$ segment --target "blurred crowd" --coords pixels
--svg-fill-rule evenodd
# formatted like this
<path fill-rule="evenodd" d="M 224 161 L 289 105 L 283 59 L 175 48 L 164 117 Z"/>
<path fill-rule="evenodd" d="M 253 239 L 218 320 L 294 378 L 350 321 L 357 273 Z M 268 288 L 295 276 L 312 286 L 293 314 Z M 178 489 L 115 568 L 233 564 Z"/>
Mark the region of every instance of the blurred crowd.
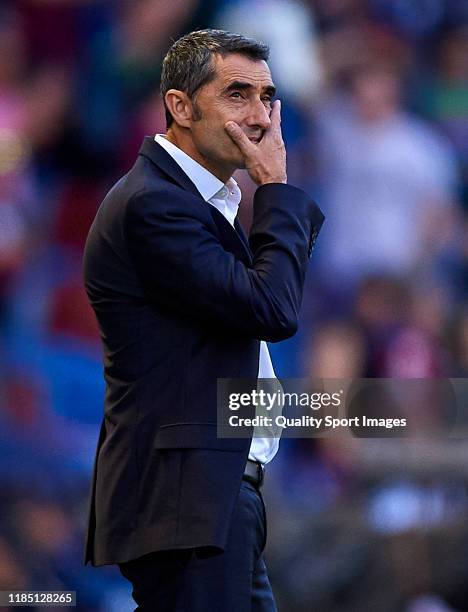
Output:
<path fill-rule="evenodd" d="M 331 378 L 468 378 L 468 2 L 461 0 L 1 0 L 0 13 L 0 589 L 76 589 L 79 609 L 92 612 L 132 609 L 129 587 L 112 566 L 95 570 L 81 565 L 88 487 L 103 405 L 102 365 L 97 327 L 82 285 L 81 256 L 88 229 L 104 193 L 132 165 L 144 135 L 165 132 L 164 111 L 158 88 L 162 57 L 173 40 L 193 29 L 216 27 L 259 38 L 271 45 L 271 69 L 281 97 L 289 181 L 309 191 L 327 216 L 311 261 L 298 335 L 289 341 L 270 346 L 277 376 Z M 349 439 L 284 440 L 268 474 L 265 492 L 269 514 L 268 565 L 281 612 L 439 612 L 468 609 L 468 445 L 467 441 Z M 244 172 L 237 173 L 243 196 L 239 216 L 248 230 L 254 186 Z"/>

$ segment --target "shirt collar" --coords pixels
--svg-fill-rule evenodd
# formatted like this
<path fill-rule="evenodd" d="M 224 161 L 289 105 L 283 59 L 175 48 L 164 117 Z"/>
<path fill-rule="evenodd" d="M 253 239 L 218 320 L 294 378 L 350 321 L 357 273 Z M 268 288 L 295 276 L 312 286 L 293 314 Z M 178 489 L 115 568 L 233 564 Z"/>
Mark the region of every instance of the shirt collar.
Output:
<path fill-rule="evenodd" d="M 224 183 L 196 161 L 162 135 L 163 134 L 155 134 L 155 141 L 166 150 L 193 182 L 203 198 L 207 202 L 210 200 L 225 188 Z M 226 184 L 228 189 L 231 187 L 233 191 L 237 191 L 237 182 L 231 177 Z M 228 194 L 227 190 L 224 194 Z"/>

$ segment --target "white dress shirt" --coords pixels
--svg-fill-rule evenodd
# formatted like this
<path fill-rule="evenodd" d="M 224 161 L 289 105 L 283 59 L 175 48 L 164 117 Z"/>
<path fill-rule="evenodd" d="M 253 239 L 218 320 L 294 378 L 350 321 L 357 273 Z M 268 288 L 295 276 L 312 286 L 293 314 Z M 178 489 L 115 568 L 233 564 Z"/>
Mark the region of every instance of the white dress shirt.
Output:
<path fill-rule="evenodd" d="M 231 177 L 225 184 L 183 151 L 164 137 L 158 133 L 155 137 L 155 141 L 165 149 L 192 181 L 205 201 L 217 208 L 234 228 L 234 222 L 241 199 L 241 192 L 236 181 Z M 279 448 L 279 436 L 277 437 L 253 437 L 249 453 L 249 459 L 259 461 L 264 464 L 272 460 Z M 266 342 L 261 341 L 260 346 L 258 378 L 276 378 L 268 348 Z"/>

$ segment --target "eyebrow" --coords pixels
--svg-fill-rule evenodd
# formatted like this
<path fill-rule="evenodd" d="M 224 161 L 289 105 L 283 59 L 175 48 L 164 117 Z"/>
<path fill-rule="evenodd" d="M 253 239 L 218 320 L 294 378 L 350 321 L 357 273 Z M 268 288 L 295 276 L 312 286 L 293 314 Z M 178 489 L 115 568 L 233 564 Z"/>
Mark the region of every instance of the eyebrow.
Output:
<path fill-rule="evenodd" d="M 234 81 L 224 89 L 224 93 L 228 93 L 234 90 L 246 90 L 253 89 L 253 85 L 250 82 Z M 273 97 L 276 93 L 276 87 L 273 85 L 269 85 L 263 88 L 262 92 Z"/>

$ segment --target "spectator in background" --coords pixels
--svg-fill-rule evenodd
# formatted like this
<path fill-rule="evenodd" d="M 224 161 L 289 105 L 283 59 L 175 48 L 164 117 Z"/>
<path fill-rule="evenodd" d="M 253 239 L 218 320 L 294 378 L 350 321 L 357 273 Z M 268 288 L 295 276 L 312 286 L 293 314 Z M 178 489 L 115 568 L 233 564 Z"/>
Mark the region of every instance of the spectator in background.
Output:
<path fill-rule="evenodd" d="M 463 231 L 460 237 L 462 259 L 453 271 L 456 275 L 457 289 L 456 298 L 463 302 L 468 296 L 467 286 L 468 272 L 468 251 L 467 247 L 468 225 L 467 213 L 468 209 L 468 35 L 467 24 L 456 20 L 447 31 L 442 34 L 436 50 L 436 61 L 434 66 L 427 66 L 422 71 L 423 79 L 414 90 L 412 102 L 415 109 L 437 123 L 450 140 L 457 155 L 461 171 L 459 194 L 464 211 Z"/>
<path fill-rule="evenodd" d="M 337 321 L 321 325 L 316 334 L 313 348 L 310 352 L 307 375 L 315 379 L 328 378 L 352 379 L 362 377 L 364 373 L 365 361 L 365 344 L 362 332 L 354 322 Z"/>
<path fill-rule="evenodd" d="M 435 262 L 452 235 L 454 212 L 454 199 L 457 175 L 451 148 L 431 127 L 403 111 L 400 92 L 400 76 L 395 67 L 370 62 L 355 68 L 349 79 L 349 87 L 344 95 L 335 95 L 323 104 L 317 118 L 320 153 L 323 172 L 323 202 L 332 221 L 324 234 L 324 246 L 320 255 L 323 271 L 332 294 L 341 294 L 348 306 L 359 281 L 370 274 L 418 275 L 431 276 Z"/>
<path fill-rule="evenodd" d="M 46 235 L 55 208 L 52 200 L 45 206 L 45 198 L 39 187 L 37 157 L 55 142 L 61 132 L 70 94 L 70 80 L 65 70 L 59 67 L 44 65 L 38 65 L 28 70 L 27 42 L 19 14 L 5 9 L 0 18 L 0 319 L 1 323 L 2 298 L 18 274 L 27 267 L 28 262 Z"/>
<path fill-rule="evenodd" d="M 437 51 L 437 61 L 434 69 L 425 85 L 419 88 L 418 97 L 414 105 L 427 116 L 438 123 L 450 139 L 458 155 L 463 169 L 465 186 L 468 181 L 468 29 L 466 25 L 457 25 L 444 34 L 441 38 Z M 464 202 L 468 207 L 468 202 Z"/>
<path fill-rule="evenodd" d="M 26 64 L 24 37 L 19 24 L 12 14 L 6 13 L 0 23 L 0 318 L 1 316 L 3 295 L 7 288 L 7 284 L 23 263 L 26 253 L 26 245 L 28 237 L 28 211 L 33 196 L 30 175 L 27 169 L 28 148 L 24 138 L 24 130 L 27 112 L 26 105 L 24 80 Z"/>

